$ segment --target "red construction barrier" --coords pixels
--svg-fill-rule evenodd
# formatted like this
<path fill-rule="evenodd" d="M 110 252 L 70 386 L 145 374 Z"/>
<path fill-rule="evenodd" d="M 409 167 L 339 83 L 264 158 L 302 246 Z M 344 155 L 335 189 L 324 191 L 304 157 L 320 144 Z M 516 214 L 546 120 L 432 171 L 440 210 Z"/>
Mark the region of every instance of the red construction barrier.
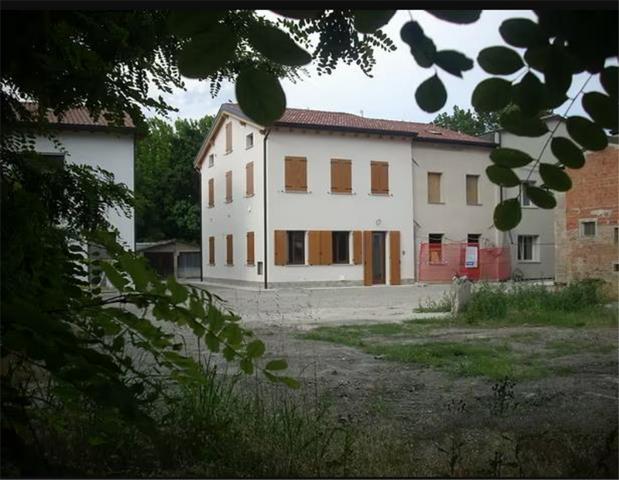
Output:
<path fill-rule="evenodd" d="M 496 281 L 509 279 L 511 275 L 511 256 L 509 247 L 480 248 L 478 244 L 468 243 L 422 243 L 420 247 L 418 269 L 418 280 L 426 282 L 450 282 L 454 276 L 466 276 L 472 280 Z"/>

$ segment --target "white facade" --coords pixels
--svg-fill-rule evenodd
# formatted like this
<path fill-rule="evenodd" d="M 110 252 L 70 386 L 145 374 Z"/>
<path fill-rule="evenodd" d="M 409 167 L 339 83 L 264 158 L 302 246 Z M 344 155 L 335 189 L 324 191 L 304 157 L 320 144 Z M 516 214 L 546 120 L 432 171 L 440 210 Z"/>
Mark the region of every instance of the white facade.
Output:
<path fill-rule="evenodd" d="M 66 127 L 55 131 L 55 137 L 61 144 L 66 153 L 58 149 L 47 137 L 36 137 L 35 150 L 41 154 L 64 155 L 65 162 L 70 164 L 87 165 L 95 168 L 99 167 L 113 174 L 116 182 L 124 184 L 132 191 L 134 190 L 134 132 L 122 133 L 104 129 L 88 130 L 82 129 L 71 130 Z M 112 209 L 107 212 L 110 223 L 119 230 L 120 241 L 130 250 L 135 250 L 135 234 L 133 208 L 129 216 Z"/>

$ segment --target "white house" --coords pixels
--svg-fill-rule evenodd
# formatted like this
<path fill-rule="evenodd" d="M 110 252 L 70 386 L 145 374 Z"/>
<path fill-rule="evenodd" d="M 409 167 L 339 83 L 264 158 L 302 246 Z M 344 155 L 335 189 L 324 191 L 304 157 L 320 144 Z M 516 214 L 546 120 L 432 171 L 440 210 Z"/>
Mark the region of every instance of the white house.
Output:
<path fill-rule="evenodd" d="M 282 118 L 268 129 L 257 125 L 245 116 L 236 104 L 223 104 L 196 157 L 195 164 L 201 175 L 203 275 L 209 281 L 271 285 L 297 284 L 324 285 L 398 284 L 424 280 L 448 280 L 455 274 L 470 273 L 473 278 L 504 278 L 509 275 L 509 247 L 503 247 L 503 235 L 493 227 L 492 214 L 501 193 L 484 175 L 494 142 L 427 124 L 366 118 L 346 113 L 288 109 Z M 470 259 L 468 246 L 474 251 Z"/>
<path fill-rule="evenodd" d="M 134 190 L 134 162 L 136 129 L 130 118 L 126 116 L 123 126 L 112 126 L 102 117 L 93 120 L 85 108 L 75 108 L 67 111 L 60 120 L 49 111 L 48 120 L 53 126 L 53 133 L 56 140 L 60 142 L 62 149 L 49 139 L 43 136 L 36 136 L 35 149 L 38 153 L 59 159 L 68 163 L 101 168 L 113 174 L 116 182 L 124 184 L 132 191 Z M 111 224 L 118 229 L 121 241 L 125 247 L 131 250 L 135 250 L 135 232 L 133 210 L 130 215 L 125 215 L 114 210 L 109 210 L 107 214 Z"/>

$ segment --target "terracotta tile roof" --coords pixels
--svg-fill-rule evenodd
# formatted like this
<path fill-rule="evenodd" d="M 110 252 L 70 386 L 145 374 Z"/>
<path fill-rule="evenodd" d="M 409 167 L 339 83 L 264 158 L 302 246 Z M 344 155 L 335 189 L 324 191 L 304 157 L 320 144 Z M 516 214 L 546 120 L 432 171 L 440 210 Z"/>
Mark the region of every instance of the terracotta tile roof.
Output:
<path fill-rule="evenodd" d="M 485 139 L 465 134 L 430 124 L 414 122 L 368 118 L 344 112 L 331 112 L 315 110 L 288 108 L 280 120 L 275 122 L 274 126 L 290 126 L 314 128 L 332 128 L 357 131 L 379 132 L 387 134 L 405 135 L 414 137 L 418 140 L 455 143 L 472 144 L 493 147 L 494 143 Z M 239 108 L 238 104 L 227 103 L 222 105 L 222 110 L 227 111 L 243 118 L 248 119 Z"/>
<path fill-rule="evenodd" d="M 88 110 L 84 107 L 68 109 L 59 119 L 50 109 L 47 113 L 47 118 L 50 123 L 56 123 L 61 125 L 65 125 L 101 127 L 118 127 L 118 126 L 107 121 L 102 114 L 98 119 L 93 119 Z M 136 128 L 130 116 L 125 112 L 124 125 L 119 126 L 126 128 Z M 29 102 L 24 102 L 24 106 L 31 112 L 35 112 L 37 107 L 35 103 Z"/>

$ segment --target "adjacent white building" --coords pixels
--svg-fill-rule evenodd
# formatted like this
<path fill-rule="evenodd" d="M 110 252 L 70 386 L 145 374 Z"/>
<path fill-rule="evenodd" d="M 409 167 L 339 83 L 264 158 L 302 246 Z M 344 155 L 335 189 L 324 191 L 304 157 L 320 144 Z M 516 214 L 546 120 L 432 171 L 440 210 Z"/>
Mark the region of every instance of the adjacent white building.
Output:
<path fill-rule="evenodd" d="M 265 128 L 249 120 L 235 104 L 223 104 L 196 158 L 195 164 L 201 175 L 202 193 L 202 259 L 204 280 L 217 282 L 244 283 L 273 286 L 290 284 L 327 285 L 398 284 L 430 279 L 427 271 L 440 271 L 444 277 L 470 272 L 463 267 L 469 261 L 467 245 L 491 252 L 488 257 L 495 264 L 507 237 L 493 227 L 492 215 L 502 192 L 486 178 L 485 169 L 490 163 L 488 152 L 497 145 L 492 141 L 466 135 L 429 124 L 373 119 L 345 113 L 290 109 L 271 127 Z M 509 256 L 514 247 L 508 243 L 507 266 L 496 278 L 510 276 Z"/>

